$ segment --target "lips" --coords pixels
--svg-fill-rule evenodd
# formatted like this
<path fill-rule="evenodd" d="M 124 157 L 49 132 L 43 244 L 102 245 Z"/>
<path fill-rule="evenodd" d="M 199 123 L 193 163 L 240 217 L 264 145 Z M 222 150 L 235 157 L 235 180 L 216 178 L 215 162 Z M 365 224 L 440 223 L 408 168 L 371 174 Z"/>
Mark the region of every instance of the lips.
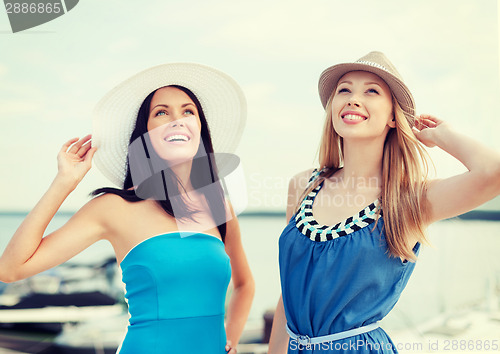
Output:
<path fill-rule="evenodd" d="M 354 111 L 347 111 L 343 113 L 342 112 L 341 117 L 344 123 L 349 124 L 354 124 L 359 123 L 367 119 L 368 118 L 364 115 L 358 112 Z"/>
<path fill-rule="evenodd" d="M 191 140 L 191 136 L 184 131 L 174 131 L 169 133 L 162 139 L 168 143 L 181 143 L 181 144 L 189 142 Z"/>
<path fill-rule="evenodd" d="M 168 142 L 188 142 L 190 139 L 190 137 L 186 135 L 182 134 L 176 134 L 174 135 L 170 135 L 166 137 L 165 138 L 164 140 Z"/>

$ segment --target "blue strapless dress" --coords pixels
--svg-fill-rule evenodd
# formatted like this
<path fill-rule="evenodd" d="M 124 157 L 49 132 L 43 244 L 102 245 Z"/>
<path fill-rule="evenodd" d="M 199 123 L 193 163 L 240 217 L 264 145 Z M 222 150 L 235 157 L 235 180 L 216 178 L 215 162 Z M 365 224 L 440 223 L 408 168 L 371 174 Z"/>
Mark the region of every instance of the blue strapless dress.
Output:
<path fill-rule="evenodd" d="M 130 250 L 121 263 L 122 279 L 126 287 L 125 297 L 128 303 L 130 316 L 126 336 L 117 352 L 121 354 L 160 353 L 191 353 L 220 354 L 225 353 L 226 338 L 224 324 L 224 308 L 226 292 L 231 276 L 230 260 L 225 251 L 223 242 L 214 236 L 200 233 L 174 232 L 151 237 L 140 243 Z"/>

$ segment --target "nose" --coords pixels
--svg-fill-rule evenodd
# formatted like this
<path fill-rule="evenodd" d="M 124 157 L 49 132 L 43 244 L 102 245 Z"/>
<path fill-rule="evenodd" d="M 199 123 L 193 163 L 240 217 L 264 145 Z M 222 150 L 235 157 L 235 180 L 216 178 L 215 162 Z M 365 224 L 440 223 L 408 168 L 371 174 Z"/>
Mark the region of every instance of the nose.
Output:
<path fill-rule="evenodd" d="M 358 100 L 353 96 L 352 96 L 347 103 L 348 106 L 352 106 L 359 107 L 361 106 Z"/>
<path fill-rule="evenodd" d="M 185 122 L 184 124 L 183 118 L 179 118 L 169 123 L 169 127 L 171 128 L 180 127 L 185 127 Z"/>

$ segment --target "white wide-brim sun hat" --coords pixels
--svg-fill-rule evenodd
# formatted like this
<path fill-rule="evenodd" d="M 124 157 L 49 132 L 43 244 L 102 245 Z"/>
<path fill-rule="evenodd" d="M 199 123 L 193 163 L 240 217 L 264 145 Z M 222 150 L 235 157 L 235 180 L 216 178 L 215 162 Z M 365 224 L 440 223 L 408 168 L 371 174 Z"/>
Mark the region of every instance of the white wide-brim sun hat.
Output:
<path fill-rule="evenodd" d="M 152 92 L 164 86 L 175 85 L 183 86 L 193 92 L 200 102 L 208 124 L 215 153 L 234 153 L 242 135 L 246 120 L 246 101 L 242 90 L 235 80 L 226 74 L 216 69 L 204 65 L 193 63 L 169 63 L 147 69 L 131 77 L 108 92 L 97 104 L 93 113 L 92 145 L 98 148 L 94 156 L 95 165 L 111 182 L 123 188 L 123 184 L 126 176 L 127 155 L 130 138 L 135 125 L 139 109 L 145 98 Z"/>

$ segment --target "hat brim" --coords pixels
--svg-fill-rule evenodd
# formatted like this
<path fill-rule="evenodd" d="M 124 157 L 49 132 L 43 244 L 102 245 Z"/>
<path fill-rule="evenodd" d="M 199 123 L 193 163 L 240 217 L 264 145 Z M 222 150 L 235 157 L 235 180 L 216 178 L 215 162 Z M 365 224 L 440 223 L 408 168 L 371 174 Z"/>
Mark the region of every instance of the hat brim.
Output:
<path fill-rule="evenodd" d="M 372 73 L 380 77 L 389 87 L 395 96 L 401 107 L 405 113 L 411 124 L 413 124 L 415 112 L 415 102 L 411 93 L 407 86 L 399 79 L 390 73 L 382 69 L 370 65 L 359 63 L 345 63 L 335 65 L 324 70 L 320 77 L 318 85 L 319 93 L 323 107 L 326 108 L 329 99 L 340 78 L 350 71 L 364 71 Z"/>
<path fill-rule="evenodd" d="M 106 94 L 97 104 L 93 113 L 93 131 L 92 136 L 93 146 L 97 147 L 97 151 L 94 157 L 95 164 L 104 175 L 115 184 L 122 187 L 125 179 L 128 148 L 130 138 L 135 125 L 139 108 L 146 97 L 152 92 L 164 86 L 177 85 L 187 88 L 197 97 L 201 105 L 209 127 L 215 152 L 228 153 L 234 152 L 240 140 L 246 120 L 246 102 L 243 92 L 239 86 L 231 77 L 220 71 L 205 65 L 190 63 L 173 63 L 156 66 L 143 71 L 135 75 L 118 85 Z"/>

